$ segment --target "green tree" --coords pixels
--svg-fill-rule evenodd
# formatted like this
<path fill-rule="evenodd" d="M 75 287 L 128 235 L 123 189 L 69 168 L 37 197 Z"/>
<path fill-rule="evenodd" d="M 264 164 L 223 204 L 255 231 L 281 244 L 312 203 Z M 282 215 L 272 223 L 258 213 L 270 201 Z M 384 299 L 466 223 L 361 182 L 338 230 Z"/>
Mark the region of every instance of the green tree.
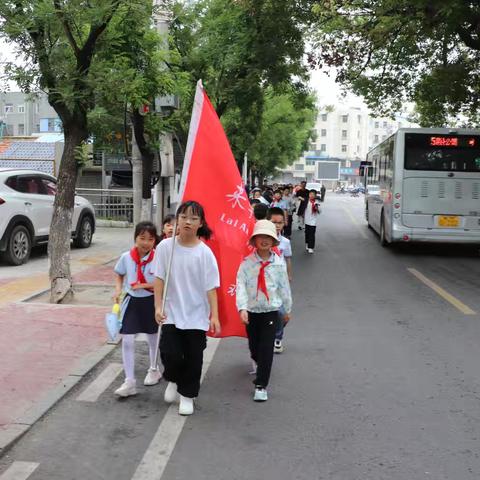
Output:
<path fill-rule="evenodd" d="M 309 58 L 312 64 L 321 68 L 325 66 L 337 68 L 337 81 L 364 97 L 368 105 L 378 113 L 390 115 L 402 109 L 406 102 L 415 102 L 420 123 L 425 126 L 440 126 L 449 121 L 456 123 L 460 114 L 477 125 L 480 93 L 480 6 L 478 2 L 458 0 L 329 0 L 317 3 L 314 9 L 317 19 L 316 39 L 317 53 Z"/>
<path fill-rule="evenodd" d="M 51 302 L 59 302 L 72 292 L 72 285 L 70 265 L 70 236 L 78 165 L 77 161 L 90 134 L 88 115 L 93 109 L 98 78 L 93 74 L 100 69 L 100 53 L 112 43 L 121 41 L 122 37 L 117 30 L 111 28 L 112 21 L 121 26 L 121 20 L 133 15 L 149 15 L 150 2 L 143 0 L 97 0 L 86 2 L 82 0 L 8 0 L 0 3 L 0 34 L 8 40 L 15 43 L 24 59 L 24 64 L 20 66 L 10 65 L 6 72 L 9 78 L 16 81 L 25 92 L 39 88 L 47 93 L 49 102 L 61 119 L 65 138 L 65 145 L 59 172 L 58 191 L 55 199 L 49 246 L 51 291 Z M 108 83 L 108 74 L 100 80 Z"/>
<path fill-rule="evenodd" d="M 235 156 L 239 162 L 257 135 L 261 124 L 264 105 L 264 91 L 269 86 L 277 86 L 292 82 L 293 77 L 300 83 L 307 81 L 307 69 L 303 60 L 305 48 L 304 34 L 311 16 L 311 0 L 301 0 L 294 2 L 286 0 L 204 0 L 187 5 L 180 1 L 174 8 L 175 20 L 172 25 L 172 35 L 176 46 L 182 57 L 183 69 L 191 73 L 192 91 L 198 78 L 202 80 L 219 116 L 223 122 Z M 185 109 L 179 116 L 180 123 L 185 128 L 191 105 L 191 98 L 185 104 Z M 231 116 L 229 121 L 224 120 L 224 116 Z"/>
<path fill-rule="evenodd" d="M 275 173 L 277 168 L 285 167 L 299 157 L 303 151 L 307 149 L 309 143 L 314 137 L 314 128 L 317 112 L 313 95 L 303 92 L 299 93 L 290 88 L 285 93 L 277 93 L 272 89 L 268 89 L 265 95 L 265 106 L 262 116 L 261 126 L 255 139 L 247 150 L 250 164 L 256 176 L 261 178 Z"/>

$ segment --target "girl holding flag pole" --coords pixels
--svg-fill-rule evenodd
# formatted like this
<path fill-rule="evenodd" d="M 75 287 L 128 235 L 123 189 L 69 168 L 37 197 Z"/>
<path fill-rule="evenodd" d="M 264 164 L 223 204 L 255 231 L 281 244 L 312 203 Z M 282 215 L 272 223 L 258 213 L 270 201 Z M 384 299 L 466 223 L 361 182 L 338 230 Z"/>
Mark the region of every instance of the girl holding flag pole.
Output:
<path fill-rule="evenodd" d="M 160 355 L 164 368 L 163 376 L 168 382 L 164 396 L 165 402 L 172 403 L 179 400 L 179 415 L 191 415 L 194 411 L 193 399 L 198 396 L 203 362 L 203 352 L 206 347 L 206 334 L 209 329 L 216 335 L 220 334 L 216 288 L 220 286 L 219 272 L 216 259 L 210 248 L 200 238 L 208 240 L 212 232 L 207 225 L 203 207 L 196 201 L 188 201 L 181 204 L 177 211 L 177 236 L 163 240 L 157 248 L 154 264 L 155 318 L 161 326 Z"/>
<path fill-rule="evenodd" d="M 125 376 L 125 381 L 114 393 L 122 398 L 137 394 L 134 370 L 135 362 L 135 336 L 139 333 L 147 334 L 147 339 L 149 347 L 150 367 L 144 380 L 144 385 L 150 386 L 158 383 L 161 377 L 156 361 L 157 353 L 157 338 L 158 326 L 155 321 L 153 286 L 154 277 L 151 268 L 158 236 L 155 225 L 150 222 L 141 222 L 136 225 L 134 234 L 135 244 L 131 250 L 122 254 L 114 269 L 116 276 L 116 287 L 114 297 L 115 304 L 119 302 L 119 298 L 123 290 L 127 293 L 121 305 L 122 325 L 120 332 L 122 336 L 122 353 Z"/>

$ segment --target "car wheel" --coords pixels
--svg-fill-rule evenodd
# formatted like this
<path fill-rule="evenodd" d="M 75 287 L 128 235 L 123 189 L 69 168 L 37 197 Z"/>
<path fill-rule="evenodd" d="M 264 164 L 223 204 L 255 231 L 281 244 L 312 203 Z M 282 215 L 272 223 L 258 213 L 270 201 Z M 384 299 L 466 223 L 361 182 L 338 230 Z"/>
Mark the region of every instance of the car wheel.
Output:
<path fill-rule="evenodd" d="M 81 220 L 80 226 L 79 226 L 77 235 L 74 241 L 74 246 L 78 248 L 87 248 L 91 245 L 93 234 L 93 222 L 90 216 L 84 216 Z"/>
<path fill-rule="evenodd" d="M 4 254 L 5 260 L 10 264 L 16 266 L 21 265 L 27 262 L 30 256 L 32 246 L 32 242 L 30 234 L 27 228 L 22 225 L 17 225 L 12 231 L 9 238 L 7 248 Z"/>
<path fill-rule="evenodd" d="M 382 247 L 387 247 L 388 245 L 385 234 L 385 224 L 383 214 L 382 215 L 380 229 L 380 243 Z"/>

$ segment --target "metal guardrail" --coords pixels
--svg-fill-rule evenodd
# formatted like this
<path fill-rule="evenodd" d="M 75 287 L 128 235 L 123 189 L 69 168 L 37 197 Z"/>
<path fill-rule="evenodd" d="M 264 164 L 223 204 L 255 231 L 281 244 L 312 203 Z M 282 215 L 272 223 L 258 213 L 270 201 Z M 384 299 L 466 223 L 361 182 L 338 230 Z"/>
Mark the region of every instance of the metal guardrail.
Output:
<path fill-rule="evenodd" d="M 106 189 L 84 188 L 76 188 L 76 194 L 85 198 L 93 205 L 97 219 L 127 221 L 133 224 L 133 190 L 129 189 Z"/>

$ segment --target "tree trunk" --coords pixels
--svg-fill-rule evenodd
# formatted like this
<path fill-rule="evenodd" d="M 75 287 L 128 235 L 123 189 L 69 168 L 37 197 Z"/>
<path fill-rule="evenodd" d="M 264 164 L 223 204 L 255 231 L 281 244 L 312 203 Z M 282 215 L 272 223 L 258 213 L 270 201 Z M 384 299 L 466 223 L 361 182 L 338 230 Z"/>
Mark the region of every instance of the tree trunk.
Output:
<path fill-rule="evenodd" d="M 51 285 L 51 294 L 50 299 L 51 303 L 60 303 L 73 295 L 71 271 L 70 266 L 70 249 L 75 190 L 77 175 L 77 149 L 88 137 L 87 130 L 77 126 L 81 123 L 74 119 L 71 125 L 64 125 L 65 144 L 59 171 L 58 188 L 54 203 L 54 210 L 50 229 L 51 233 L 48 245 L 48 253 L 50 264 L 49 274 Z"/>

